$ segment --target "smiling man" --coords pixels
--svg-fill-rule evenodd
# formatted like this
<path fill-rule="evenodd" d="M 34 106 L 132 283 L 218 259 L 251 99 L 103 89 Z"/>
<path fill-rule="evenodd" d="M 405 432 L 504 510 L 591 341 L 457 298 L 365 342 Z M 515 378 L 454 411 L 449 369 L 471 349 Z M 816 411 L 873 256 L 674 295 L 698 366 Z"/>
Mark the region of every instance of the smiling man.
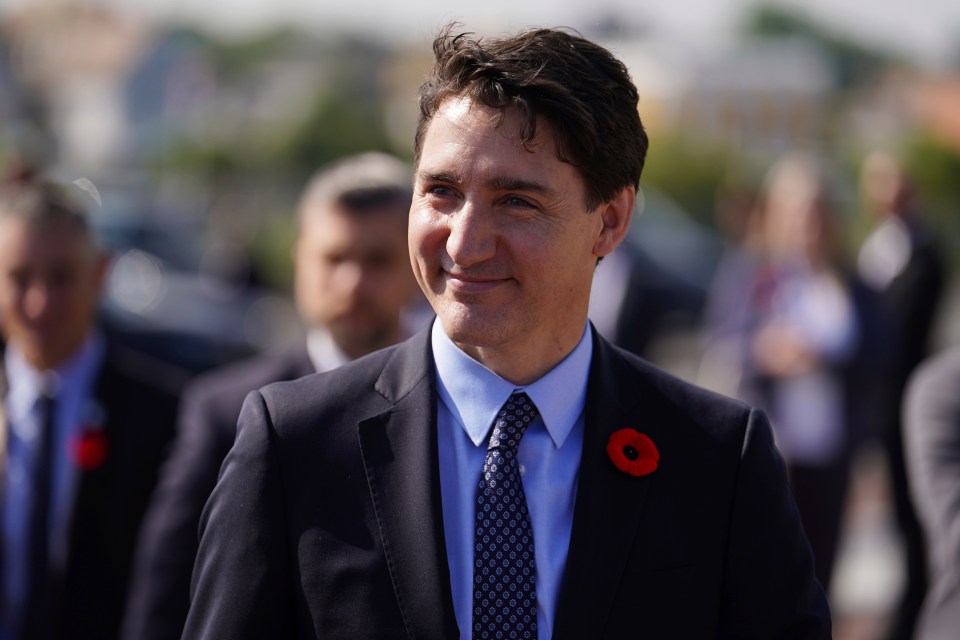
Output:
<path fill-rule="evenodd" d="M 185 638 L 712 638 L 825 638 L 830 636 L 829 611 L 766 418 L 757 410 L 688 385 L 600 339 L 586 318 L 596 264 L 616 247 L 628 229 L 648 141 L 637 113 L 638 93 L 622 64 L 603 48 L 563 31 L 537 30 L 498 40 L 481 40 L 445 29 L 434 42 L 435 69 L 421 88 L 414 191 L 407 236 L 415 275 L 438 317 L 430 329 L 395 347 L 364 357 L 334 372 L 268 387 L 247 397 L 235 442 L 201 522 L 202 535 Z"/>

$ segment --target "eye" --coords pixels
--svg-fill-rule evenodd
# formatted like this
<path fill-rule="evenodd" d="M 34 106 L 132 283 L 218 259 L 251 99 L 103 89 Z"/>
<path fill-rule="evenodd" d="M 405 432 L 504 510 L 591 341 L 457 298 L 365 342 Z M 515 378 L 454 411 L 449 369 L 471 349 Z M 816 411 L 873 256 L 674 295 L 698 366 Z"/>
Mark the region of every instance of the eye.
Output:
<path fill-rule="evenodd" d="M 432 195 L 438 197 L 449 197 L 455 194 L 452 188 L 448 186 L 440 184 L 427 186 L 424 190 L 426 194 Z"/>
<path fill-rule="evenodd" d="M 507 196 L 504 200 L 504 204 L 510 207 L 523 208 L 528 209 L 532 208 L 536 208 L 535 205 L 528 200 L 522 197 L 518 196 Z"/>
<path fill-rule="evenodd" d="M 29 273 L 24 270 L 15 270 L 8 273 L 7 276 L 8 280 L 12 283 L 15 288 L 19 290 L 23 290 L 29 287 L 31 277 Z"/>

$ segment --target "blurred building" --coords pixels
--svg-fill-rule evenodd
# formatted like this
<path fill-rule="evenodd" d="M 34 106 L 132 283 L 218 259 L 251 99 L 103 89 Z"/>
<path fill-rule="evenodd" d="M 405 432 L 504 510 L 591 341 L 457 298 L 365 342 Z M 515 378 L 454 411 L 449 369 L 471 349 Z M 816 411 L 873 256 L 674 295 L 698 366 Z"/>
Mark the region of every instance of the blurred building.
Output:
<path fill-rule="evenodd" d="M 125 74 L 145 41 L 148 31 L 143 23 L 102 6 L 72 2 L 47 1 L 28 4 L 8 15 L 4 23 L 11 67 L 26 95 L 33 96 L 45 106 L 48 127 L 58 143 L 58 160 L 92 170 L 111 165 L 121 157 L 126 134 L 122 91 Z"/>
<path fill-rule="evenodd" d="M 707 145 L 716 145 L 738 150 L 750 156 L 766 160 L 796 148 L 821 148 L 826 142 L 829 130 L 830 110 L 836 85 L 830 62 L 823 52 L 812 43 L 792 38 L 754 40 L 712 48 L 699 47 L 688 42 L 678 43 L 644 39 L 628 42 L 605 43 L 624 60 L 641 92 L 640 110 L 650 130 L 682 131 Z"/>
<path fill-rule="evenodd" d="M 910 134 L 920 131 L 945 146 L 960 151 L 960 73 L 933 73 L 906 67 L 896 67 L 882 74 L 875 82 L 860 88 L 853 94 L 845 116 L 848 134 L 865 148 L 893 148 Z"/>

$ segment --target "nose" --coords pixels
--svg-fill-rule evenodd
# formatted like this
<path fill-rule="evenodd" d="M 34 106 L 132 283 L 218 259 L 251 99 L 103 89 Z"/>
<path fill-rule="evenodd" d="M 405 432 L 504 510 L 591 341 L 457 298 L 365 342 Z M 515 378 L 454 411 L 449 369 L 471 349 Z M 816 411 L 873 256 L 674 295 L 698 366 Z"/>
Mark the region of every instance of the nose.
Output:
<path fill-rule="evenodd" d="M 490 211 L 474 202 L 467 201 L 461 208 L 448 217 L 448 234 L 446 242 L 446 251 L 456 266 L 465 267 L 480 263 L 493 257 L 496 251 L 496 235 Z"/>
<path fill-rule="evenodd" d="M 50 292 L 47 286 L 42 283 L 32 283 L 27 290 L 24 299 L 24 313 L 26 317 L 32 320 L 36 320 L 42 317 L 46 312 L 50 305 Z"/>
<path fill-rule="evenodd" d="M 364 279 L 364 271 L 362 266 L 358 261 L 352 260 L 347 260 L 338 266 L 336 275 L 339 286 L 341 290 L 347 293 L 354 294 L 360 289 Z"/>

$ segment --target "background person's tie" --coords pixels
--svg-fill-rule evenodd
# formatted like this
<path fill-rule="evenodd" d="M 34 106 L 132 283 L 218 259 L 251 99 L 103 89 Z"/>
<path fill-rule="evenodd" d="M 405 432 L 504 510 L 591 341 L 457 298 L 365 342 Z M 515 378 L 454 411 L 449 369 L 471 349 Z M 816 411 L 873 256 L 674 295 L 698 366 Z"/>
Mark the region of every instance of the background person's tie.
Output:
<path fill-rule="evenodd" d="M 50 636 L 52 617 L 49 569 L 49 531 L 54 442 L 55 436 L 55 401 L 53 396 L 45 394 L 38 400 L 41 422 L 32 483 L 33 500 L 31 505 L 30 530 L 29 572 L 27 595 L 27 608 L 24 623 L 24 638 L 44 638 Z"/>
<path fill-rule="evenodd" d="M 473 640 L 492 638 L 514 638 L 535 639 L 537 635 L 537 604 L 535 587 L 536 573 L 533 535 L 517 458 L 517 447 L 528 426 L 538 415 L 537 409 L 525 392 L 512 395 L 501 409 L 495 421 L 478 489 L 476 517 L 473 605 Z"/>

